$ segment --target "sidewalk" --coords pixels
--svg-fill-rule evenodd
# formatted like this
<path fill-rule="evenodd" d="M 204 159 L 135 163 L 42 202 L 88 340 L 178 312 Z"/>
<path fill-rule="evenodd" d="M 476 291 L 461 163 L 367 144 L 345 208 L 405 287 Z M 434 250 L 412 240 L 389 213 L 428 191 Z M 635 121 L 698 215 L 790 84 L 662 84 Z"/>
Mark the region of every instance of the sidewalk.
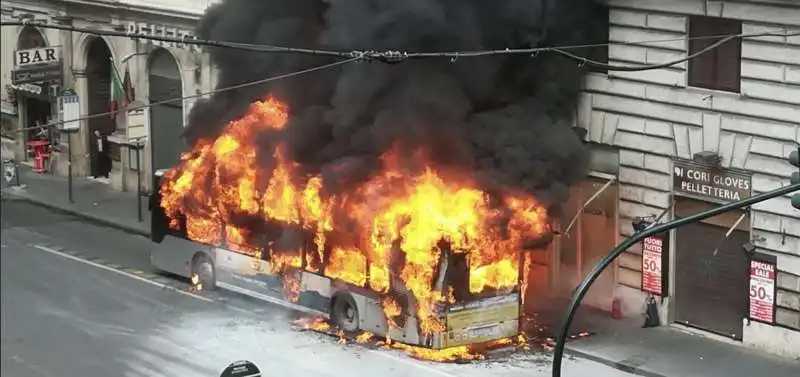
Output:
<path fill-rule="evenodd" d="M 757 351 L 691 334 L 669 327 L 663 327 L 646 329 L 641 328 L 642 320 L 613 320 L 608 313 L 597 311 L 590 308 L 580 308 L 571 332 L 589 331 L 595 335 L 567 342 L 567 354 L 581 358 L 590 359 L 633 374 L 649 377 L 800 377 L 800 361 L 776 357 Z M 149 235 L 149 214 L 146 200 L 142 200 L 144 218 L 142 222 L 137 221 L 135 195 L 112 190 L 108 185 L 81 178 L 73 179 L 74 204 L 68 201 L 66 178 L 36 174 L 21 165 L 20 170 L 20 182 L 25 188 L 10 187 L 3 181 L 3 195 L 72 214 L 89 220 L 137 234 Z M 538 317 L 537 324 L 552 329 L 559 325 L 565 305 L 558 303 L 547 303 Z"/>
<path fill-rule="evenodd" d="M 42 174 L 33 173 L 27 166 L 19 165 L 19 179 L 20 187 L 13 187 L 16 183 L 13 179 L 10 184 L 2 180 L 2 196 L 25 201 L 84 218 L 91 221 L 148 237 L 150 233 L 148 202 L 146 197 L 142 197 L 142 222 L 138 221 L 136 194 L 112 190 L 109 185 L 84 178 L 74 177 L 73 182 L 73 203 L 70 203 L 68 193 L 68 182 L 66 178 L 54 176 L 48 173 Z"/>
<path fill-rule="evenodd" d="M 667 326 L 652 328 L 641 328 L 643 321 L 613 320 L 608 313 L 595 312 L 591 309 L 581 308 L 576 318 L 575 330 L 587 329 L 595 335 L 568 342 L 566 353 L 581 358 L 589 359 L 634 374 L 649 377 L 750 377 L 754 376 L 777 377 L 793 377 L 800 376 L 800 361 L 774 356 L 741 346 L 710 339 Z"/>

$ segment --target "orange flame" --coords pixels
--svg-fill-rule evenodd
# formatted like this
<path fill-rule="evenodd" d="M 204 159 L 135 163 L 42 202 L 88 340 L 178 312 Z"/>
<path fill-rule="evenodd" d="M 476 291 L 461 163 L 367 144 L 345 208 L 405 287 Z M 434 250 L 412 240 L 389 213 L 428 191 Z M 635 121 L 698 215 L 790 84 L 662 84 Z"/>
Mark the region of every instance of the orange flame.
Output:
<path fill-rule="evenodd" d="M 430 361 L 446 362 L 459 361 L 482 360 L 486 358 L 482 351 L 507 347 L 525 350 L 530 349 L 527 338 L 521 334 L 511 338 L 503 338 L 476 346 L 460 346 L 437 350 L 403 344 L 394 342 L 390 339 L 378 340 L 374 334 L 367 332 L 363 332 L 351 339 L 346 338 L 341 330 L 336 330 L 322 318 L 302 318 L 292 322 L 296 328 L 313 331 L 337 337 L 337 343 L 342 344 L 354 343 L 359 344 L 374 344 L 386 349 L 397 349 L 405 352 L 414 358 Z"/>
<path fill-rule="evenodd" d="M 322 176 L 304 175 L 299 165 L 289 160 L 284 145 L 278 141 L 268 148 L 256 142 L 263 135 L 279 137 L 288 120 L 288 107 L 273 97 L 252 104 L 244 116 L 227 124 L 217 138 L 198 141 L 178 166 L 168 172 L 161 187 L 162 205 L 173 227 L 178 227 L 180 216 L 185 218 L 188 237 L 199 242 L 217 244 L 224 242 L 232 249 L 258 257 L 265 242 L 260 230 L 236 225 L 240 216 L 260 217 L 269 221 L 302 228 L 313 236 L 303 262 L 301 250 L 277 252 L 268 245 L 263 252 L 269 253 L 273 272 L 282 272 L 288 267 L 305 267 L 313 271 L 323 271 L 326 276 L 385 293 L 400 288 L 411 293 L 416 301 L 414 306 L 423 334 L 444 330 L 435 309 L 437 303 L 452 299 L 451 295 L 432 288 L 442 251 L 439 244 L 446 240 L 452 253 L 466 253 L 469 261 L 469 292 L 476 294 L 489 290 L 506 290 L 519 285 L 519 247 L 526 239 L 537 237 L 548 231 L 545 211 L 530 194 L 507 193 L 497 201 L 466 178 L 444 175 L 433 166 L 427 166 L 415 173 L 402 168 L 399 154 L 391 151 L 382 156 L 383 170 L 349 192 L 333 195 L 325 193 Z M 395 301 L 382 300 L 388 318 L 400 312 Z M 290 278 L 284 285 L 287 292 L 299 289 L 297 282 Z M 411 157 L 425 165 L 424 154 Z"/>

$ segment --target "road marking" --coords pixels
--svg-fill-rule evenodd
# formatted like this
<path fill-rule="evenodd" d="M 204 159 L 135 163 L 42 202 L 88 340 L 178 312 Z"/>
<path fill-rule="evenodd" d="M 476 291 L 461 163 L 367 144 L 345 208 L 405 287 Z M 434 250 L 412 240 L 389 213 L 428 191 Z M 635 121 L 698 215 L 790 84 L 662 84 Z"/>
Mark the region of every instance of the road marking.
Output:
<path fill-rule="evenodd" d="M 214 303 L 216 300 L 198 295 L 194 293 L 177 289 L 169 285 L 150 280 L 127 272 L 112 268 L 99 263 L 77 257 L 45 246 L 37 245 L 32 245 L 34 248 L 71 260 L 124 276 L 161 288 L 171 290 L 183 295 L 201 300 L 207 302 Z"/>
<path fill-rule="evenodd" d="M 254 311 L 245 309 L 217 300 L 198 295 L 194 293 L 177 289 L 169 285 L 150 280 L 132 273 L 120 270 L 41 245 L 30 245 L 35 248 L 61 257 L 124 276 L 158 287 L 171 290 L 181 294 L 207 302 L 212 303 L 220 303 L 232 310 L 250 315 L 258 315 Z M 250 296 L 288 309 L 320 315 L 327 316 L 327 314 L 295 304 L 291 302 L 245 290 L 228 284 L 218 282 L 217 286 L 227 290 Z M 367 352 L 379 355 L 394 361 L 421 369 L 438 376 L 445 377 L 457 377 L 457 375 L 440 370 L 416 360 L 404 358 L 393 354 L 384 350 L 376 350 L 366 349 Z"/>

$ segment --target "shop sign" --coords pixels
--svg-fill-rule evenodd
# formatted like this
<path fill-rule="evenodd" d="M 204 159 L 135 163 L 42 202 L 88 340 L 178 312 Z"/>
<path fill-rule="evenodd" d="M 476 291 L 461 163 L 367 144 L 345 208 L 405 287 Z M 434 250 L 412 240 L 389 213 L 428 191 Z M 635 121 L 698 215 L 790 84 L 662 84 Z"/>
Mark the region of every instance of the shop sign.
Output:
<path fill-rule="evenodd" d="M 149 113 L 148 108 L 141 107 L 139 108 L 135 108 L 126 112 L 127 124 L 127 138 L 130 140 L 144 140 L 148 137 L 149 121 Z"/>
<path fill-rule="evenodd" d="M 59 80 L 61 77 L 61 66 L 44 66 L 39 68 L 12 71 L 12 84 L 17 85 L 36 83 L 40 83 Z"/>
<path fill-rule="evenodd" d="M 754 258 L 750 262 L 749 307 L 749 318 L 753 320 L 770 324 L 774 322 L 776 285 L 775 283 L 776 275 L 776 262 L 764 260 L 765 258 Z"/>
<path fill-rule="evenodd" d="M 61 63 L 61 46 L 53 46 L 22 50 L 18 50 L 14 52 L 14 68 L 11 79 L 13 85 L 32 84 L 60 80 L 62 74 Z"/>
<path fill-rule="evenodd" d="M 641 282 L 641 290 L 652 294 L 661 297 L 667 296 L 667 273 L 669 244 L 668 233 L 664 233 L 645 238 L 643 241 L 642 251 Z"/>
<path fill-rule="evenodd" d="M 752 177 L 745 173 L 717 167 L 708 166 L 691 161 L 679 160 L 674 160 L 673 177 L 674 191 L 679 194 L 701 197 L 726 202 L 742 200 L 751 197 Z"/>
<path fill-rule="evenodd" d="M 153 37 L 172 38 L 184 40 L 196 40 L 197 38 L 191 31 L 184 29 L 157 24 L 153 24 L 144 22 L 132 22 L 127 23 L 127 34 L 133 37 L 140 36 Z M 141 39 L 140 43 L 151 44 L 158 47 L 175 48 L 179 48 L 189 50 L 195 52 L 200 52 L 199 46 L 195 44 L 190 44 L 178 42 Z"/>
<path fill-rule="evenodd" d="M 52 46 L 50 47 L 44 47 L 29 49 L 15 51 L 14 59 L 15 69 L 19 69 L 33 66 L 44 65 L 60 65 L 61 53 L 61 46 Z"/>
<path fill-rule="evenodd" d="M 80 129 L 80 103 L 78 94 L 66 93 L 68 94 L 63 95 L 58 98 L 60 129 L 64 131 L 72 131 Z"/>

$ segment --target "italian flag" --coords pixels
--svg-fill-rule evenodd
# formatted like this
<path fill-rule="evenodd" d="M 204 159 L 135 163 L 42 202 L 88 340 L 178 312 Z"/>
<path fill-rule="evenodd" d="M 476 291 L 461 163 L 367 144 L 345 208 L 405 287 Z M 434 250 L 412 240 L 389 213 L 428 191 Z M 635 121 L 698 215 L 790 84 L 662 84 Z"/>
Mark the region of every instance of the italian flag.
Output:
<path fill-rule="evenodd" d="M 116 119 L 118 111 L 120 107 L 125 105 L 123 96 L 124 96 L 123 82 L 115 65 L 113 61 L 111 63 L 110 97 L 110 115 L 112 119 Z"/>

